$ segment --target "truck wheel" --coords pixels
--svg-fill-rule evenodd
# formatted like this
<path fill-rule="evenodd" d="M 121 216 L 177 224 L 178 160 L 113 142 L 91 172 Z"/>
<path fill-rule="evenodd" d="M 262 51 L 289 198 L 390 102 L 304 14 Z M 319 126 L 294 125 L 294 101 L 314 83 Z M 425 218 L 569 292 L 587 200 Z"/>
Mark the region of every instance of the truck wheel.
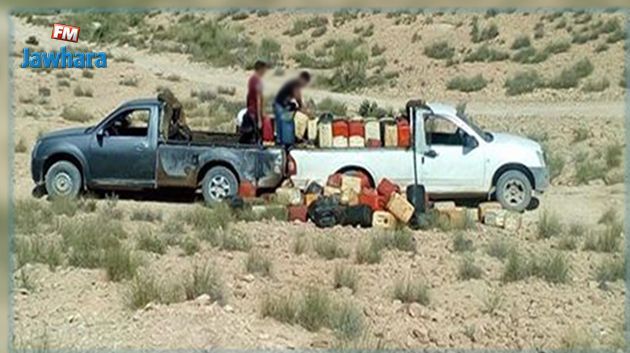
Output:
<path fill-rule="evenodd" d="M 219 202 L 228 197 L 237 195 L 238 189 L 238 182 L 236 177 L 227 167 L 220 166 L 213 167 L 207 172 L 202 181 L 202 191 L 204 199 L 207 203 L 212 203 Z"/>
<path fill-rule="evenodd" d="M 73 198 L 77 197 L 81 189 L 82 181 L 81 174 L 78 168 L 73 163 L 66 161 L 58 161 L 49 168 L 45 176 L 45 185 L 47 193 L 51 198 L 60 197 Z"/>
<path fill-rule="evenodd" d="M 496 195 L 497 199 L 505 209 L 522 212 L 530 203 L 532 196 L 532 187 L 530 182 L 526 175 L 522 172 L 517 170 L 509 170 L 501 175 L 496 184 Z"/>

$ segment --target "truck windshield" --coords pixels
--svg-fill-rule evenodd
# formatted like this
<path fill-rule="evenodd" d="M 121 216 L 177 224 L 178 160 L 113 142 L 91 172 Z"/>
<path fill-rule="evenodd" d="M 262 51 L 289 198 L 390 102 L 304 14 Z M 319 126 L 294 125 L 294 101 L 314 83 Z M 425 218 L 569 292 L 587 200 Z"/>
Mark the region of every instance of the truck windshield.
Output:
<path fill-rule="evenodd" d="M 492 133 L 486 132 L 474 123 L 466 114 L 462 112 L 457 112 L 457 116 L 462 120 L 469 126 L 481 137 L 487 142 L 491 142 L 493 139 Z"/>

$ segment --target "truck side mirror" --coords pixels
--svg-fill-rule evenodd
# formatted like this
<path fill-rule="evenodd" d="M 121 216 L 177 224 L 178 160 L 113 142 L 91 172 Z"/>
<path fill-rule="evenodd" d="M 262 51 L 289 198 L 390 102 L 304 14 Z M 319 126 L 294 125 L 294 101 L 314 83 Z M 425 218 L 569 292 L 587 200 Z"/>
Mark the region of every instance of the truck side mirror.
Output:
<path fill-rule="evenodd" d="M 478 144 L 477 140 L 473 137 L 467 134 L 465 134 L 464 139 L 464 147 L 468 148 L 469 149 L 473 149 L 477 147 L 478 145 Z"/>
<path fill-rule="evenodd" d="M 434 158 L 438 155 L 436 151 L 432 149 L 430 149 L 424 153 L 424 157 L 425 156 L 429 158 Z"/>

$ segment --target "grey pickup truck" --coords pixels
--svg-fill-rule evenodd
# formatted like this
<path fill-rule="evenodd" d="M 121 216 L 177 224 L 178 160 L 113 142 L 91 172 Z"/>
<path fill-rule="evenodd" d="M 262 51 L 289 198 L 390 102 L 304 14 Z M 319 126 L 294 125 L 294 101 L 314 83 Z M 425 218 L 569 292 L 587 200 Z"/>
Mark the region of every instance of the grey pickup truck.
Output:
<path fill-rule="evenodd" d="M 163 101 L 156 98 L 134 100 L 123 103 L 95 126 L 67 129 L 46 134 L 37 141 L 32 151 L 31 171 L 38 190 L 44 191 L 51 196 L 76 197 L 80 192 L 91 189 L 108 191 L 123 190 L 146 190 L 166 188 L 186 188 L 194 190 L 200 189 L 206 202 L 212 202 L 237 193 L 240 183 L 249 182 L 258 188 L 275 188 L 284 178 L 287 164 L 285 151 L 280 148 L 267 148 L 257 145 L 238 144 L 238 135 L 223 133 L 212 133 L 188 130 L 188 137 L 170 138 L 169 128 L 173 126 L 173 110 Z"/>

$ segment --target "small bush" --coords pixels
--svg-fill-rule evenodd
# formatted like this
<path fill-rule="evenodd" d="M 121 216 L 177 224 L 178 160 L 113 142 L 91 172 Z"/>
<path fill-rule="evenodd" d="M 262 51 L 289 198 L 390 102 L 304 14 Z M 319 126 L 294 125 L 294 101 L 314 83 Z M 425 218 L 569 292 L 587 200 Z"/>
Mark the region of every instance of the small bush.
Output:
<path fill-rule="evenodd" d="M 61 116 L 64 120 L 74 122 L 85 123 L 94 119 L 92 115 L 83 109 L 75 106 L 65 106 L 62 111 Z"/>
<path fill-rule="evenodd" d="M 319 27 L 312 31 L 311 36 L 311 37 L 316 38 L 323 36 L 327 31 L 327 27 Z"/>
<path fill-rule="evenodd" d="M 363 241 L 357 244 L 355 251 L 355 260 L 357 264 L 371 264 L 380 263 L 381 259 L 382 259 L 380 250 L 381 252 L 382 246 L 381 248 L 374 238 L 370 241 Z"/>
<path fill-rule="evenodd" d="M 298 19 L 293 22 L 292 28 L 291 28 L 282 33 L 289 36 L 295 36 L 300 34 L 303 32 L 312 28 L 326 27 L 328 24 L 328 18 L 321 16 L 315 16 L 308 19 Z"/>
<path fill-rule="evenodd" d="M 483 270 L 479 266 L 475 264 L 474 259 L 471 255 L 468 255 L 463 258 L 459 265 L 458 270 L 458 278 L 461 280 L 477 279 L 481 278 L 483 274 Z"/>
<path fill-rule="evenodd" d="M 554 253 L 545 255 L 538 258 L 535 261 L 531 266 L 532 267 L 530 271 L 532 275 L 539 277 L 550 283 L 565 283 L 569 281 L 570 266 L 566 257 L 562 253 L 554 252 Z"/>
<path fill-rule="evenodd" d="M 453 238 L 453 250 L 456 252 L 465 252 L 472 251 L 474 247 L 473 245 L 473 241 L 472 240 L 467 238 L 465 234 L 466 233 L 459 231 L 461 232 L 457 232 Z"/>
<path fill-rule="evenodd" d="M 304 295 L 300 304 L 300 309 L 297 314 L 297 319 L 301 326 L 312 332 L 317 331 L 321 328 L 329 325 L 332 311 L 332 303 L 328 294 L 322 290 L 314 289 L 309 289 Z"/>
<path fill-rule="evenodd" d="M 190 256 L 196 253 L 200 250 L 200 246 L 199 243 L 195 237 L 190 236 L 186 236 L 181 242 L 179 245 L 184 252 L 187 256 Z"/>
<path fill-rule="evenodd" d="M 482 313 L 494 315 L 501 309 L 504 303 L 504 298 L 502 292 L 497 290 L 498 291 L 491 291 L 484 297 Z"/>
<path fill-rule="evenodd" d="M 26 153 L 28 149 L 26 145 L 24 138 L 20 138 L 17 144 L 15 145 L 14 150 L 15 153 Z"/>
<path fill-rule="evenodd" d="M 122 55 L 114 57 L 114 61 L 116 62 L 129 63 L 134 63 L 134 59 L 131 56 L 123 54 Z"/>
<path fill-rule="evenodd" d="M 578 239 L 575 237 L 567 235 L 563 235 L 559 240 L 558 243 L 557 248 L 561 250 L 574 250 L 578 248 Z"/>
<path fill-rule="evenodd" d="M 468 77 L 458 76 L 448 81 L 447 85 L 447 89 L 452 90 L 457 90 L 463 92 L 473 92 L 481 90 L 487 86 L 488 82 L 480 73 L 472 77 Z"/>
<path fill-rule="evenodd" d="M 564 169 L 565 163 L 565 159 L 561 154 L 557 153 L 546 153 L 547 160 L 546 161 L 549 170 L 550 180 L 552 181 L 561 175 L 561 174 Z"/>
<path fill-rule="evenodd" d="M 224 232 L 220 240 L 220 247 L 222 250 L 233 251 L 247 251 L 251 249 L 252 243 L 250 237 L 246 234 L 240 231 L 232 229 Z"/>
<path fill-rule="evenodd" d="M 563 53 L 563 52 L 567 52 L 570 48 L 571 47 L 571 43 L 567 41 L 563 40 L 559 40 L 548 44 L 543 50 L 543 52 L 549 55 Z"/>
<path fill-rule="evenodd" d="M 463 58 L 464 62 L 493 62 L 507 60 L 509 57 L 509 53 L 492 48 L 487 45 L 482 45 L 472 52 L 468 54 Z"/>
<path fill-rule="evenodd" d="M 544 83 L 540 75 L 535 71 L 526 71 L 524 72 L 520 72 L 511 77 L 506 80 L 505 85 L 507 95 L 513 96 L 532 92 L 536 89 L 542 87 Z"/>
<path fill-rule="evenodd" d="M 533 64 L 543 62 L 549 57 L 549 54 L 543 51 L 538 51 L 533 47 L 527 47 L 517 51 L 511 58 L 512 61 L 524 64 Z"/>
<path fill-rule="evenodd" d="M 301 233 L 297 235 L 296 236 L 293 242 L 292 249 L 293 253 L 297 255 L 300 255 L 304 253 L 308 250 L 309 246 L 309 240 L 305 234 Z"/>
<path fill-rule="evenodd" d="M 430 300 L 429 293 L 429 288 L 423 281 L 419 280 L 412 280 L 406 279 L 404 280 L 400 280 L 395 283 L 394 292 L 394 299 L 399 300 L 404 303 L 411 303 L 415 302 L 425 306 L 429 304 Z"/>
<path fill-rule="evenodd" d="M 262 317 L 270 317 L 278 321 L 291 324 L 296 322 L 297 314 L 299 310 L 299 302 L 291 295 L 281 295 L 275 297 L 269 294 L 264 294 L 261 304 L 261 313 Z"/>
<path fill-rule="evenodd" d="M 590 134 L 590 130 L 583 126 L 582 127 L 578 127 L 574 129 L 573 130 L 573 142 L 576 143 L 584 141 L 588 138 Z"/>
<path fill-rule="evenodd" d="M 363 316 L 361 311 L 349 302 L 344 302 L 342 303 L 333 305 L 333 311 L 330 320 L 330 325 L 338 338 L 346 341 L 355 339 L 361 336 L 364 328 Z"/>
<path fill-rule="evenodd" d="M 155 302 L 160 302 L 160 297 L 161 295 L 159 286 L 154 276 L 148 273 L 140 273 L 136 272 L 129 284 L 127 299 L 128 305 L 133 309 L 137 309 L 145 307 L 148 303 Z"/>
<path fill-rule="evenodd" d="M 327 97 L 318 103 L 317 104 L 316 109 L 319 114 L 329 112 L 334 115 L 341 116 L 347 116 L 347 105 L 343 102 Z"/>
<path fill-rule="evenodd" d="M 130 220 L 135 221 L 144 221 L 149 222 L 162 221 L 163 215 L 162 211 L 158 210 L 153 210 L 145 208 L 141 209 L 134 209 L 130 217 Z"/>
<path fill-rule="evenodd" d="M 476 18 L 473 20 L 471 34 L 471 39 L 473 43 L 477 43 L 485 41 L 496 38 L 499 34 L 498 27 L 493 23 L 480 30 L 479 28 L 477 19 Z"/>
<path fill-rule="evenodd" d="M 121 79 L 119 82 L 120 85 L 133 87 L 137 87 L 139 83 L 139 79 L 136 77 L 128 77 Z"/>
<path fill-rule="evenodd" d="M 76 86 L 74 89 L 74 96 L 79 97 L 93 97 L 93 92 L 91 88 L 88 88 L 80 86 Z"/>
<path fill-rule="evenodd" d="M 579 154 L 576 156 L 575 167 L 575 174 L 574 179 L 578 185 L 585 184 L 592 180 L 603 179 L 605 176 L 606 171 L 603 165 L 601 165 L 600 161 L 594 160 L 591 156 Z"/>
<path fill-rule="evenodd" d="M 525 258 L 516 250 L 512 250 L 509 254 L 502 274 L 501 279 L 504 282 L 513 282 L 525 279 L 530 275 L 530 266 Z"/>
<path fill-rule="evenodd" d="M 349 256 L 345 249 L 342 248 L 337 239 L 331 236 L 322 236 L 317 239 L 314 244 L 314 249 L 319 256 L 327 260 L 331 260 L 337 258 L 344 258 Z"/>
<path fill-rule="evenodd" d="M 402 228 L 394 231 L 384 231 L 378 234 L 373 240 L 378 248 L 383 249 L 397 249 L 402 251 L 416 252 L 416 246 L 415 241 L 411 232 L 407 229 Z"/>
<path fill-rule="evenodd" d="M 120 222 L 110 219 L 106 219 L 102 217 L 89 217 L 77 219 L 70 219 L 60 224 L 58 231 L 62 236 L 64 247 L 70 249 L 68 256 L 68 261 L 71 266 L 86 268 L 96 268 L 101 267 L 105 264 L 107 254 L 114 251 L 120 251 L 121 244 L 120 240 L 127 236 Z"/>
<path fill-rule="evenodd" d="M 517 37 L 512 44 L 510 48 L 514 50 L 516 50 L 531 46 L 531 42 L 529 37 L 524 35 Z"/>
<path fill-rule="evenodd" d="M 163 255 L 166 251 L 167 246 L 164 240 L 150 231 L 149 229 L 144 229 L 140 231 L 140 235 L 138 239 L 137 246 L 138 249 L 141 250 L 161 255 Z"/>
<path fill-rule="evenodd" d="M 546 210 L 541 213 L 538 220 L 537 229 L 538 237 L 542 239 L 547 239 L 553 236 L 559 235 L 562 231 L 563 227 L 558 216 L 554 213 L 549 212 Z"/>
<path fill-rule="evenodd" d="M 16 236 L 15 241 L 16 267 L 20 268 L 28 263 L 40 263 L 48 265 L 49 269 L 53 271 L 62 264 L 64 257 L 59 242 L 39 236 Z"/>
<path fill-rule="evenodd" d="M 132 278 L 140 265 L 140 261 L 130 249 L 129 249 L 120 245 L 108 248 L 104 256 L 103 262 L 103 266 L 105 269 L 109 280 L 116 282 L 123 280 Z"/>
<path fill-rule="evenodd" d="M 186 300 L 192 300 L 203 294 L 206 294 L 210 296 L 211 300 L 222 304 L 225 302 L 224 285 L 219 274 L 215 269 L 216 268 L 211 262 L 203 265 L 194 264 L 191 272 L 187 276 L 183 286 Z"/>
<path fill-rule="evenodd" d="M 604 157 L 607 169 L 610 169 L 618 167 L 621 165 L 623 158 L 623 145 L 616 143 L 614 143 L 607 146 L 605 150 Z"/>
<path fill-rule="evenodd" d="M 266 256 L 259 251 L 253 250 L 248 255 L 246 262 L 246 268 L 247 272 L 252 273 L 258 273 L 264 276 L 271 277 L 272 271 L 272 261 Z"/>
<path fill-rule="evenodd" d="M 350 267 L 344 266 L 335 267 L 333 284 L 334 282 L 334 288 L 337 289 L 344 287 L 348 288 L 354 293 L 356 292 L 358 285 L 359 278 L 356 270 Z"/>
<path fill-rule="evenodd" d="M 87 70 L 87 69 L 82 71 L 82 77 L 89 79 L 93 78 L 94 76 L 94 72 L 91 70 Z"/>
<path fill-rule="evenodd" d="M 503 237 L 496 237 L 489 242 L 486 249 L 486 253 L 490 256 L 494 257 L 501 260 L 505 259 L 510 253 L 512 251 L 513 247 L 509 240 Z"/>
<path fill-rule="evenodd" d="M 449 59 L 453 57 L 455 53 L 455 48 L 451 47 L 446 41 L 439 41 L 429 45 L 424 48 L 424 53 L 427 57 L 439 60 L 444 60 Z"/>
<path fill-rule="evenodd" d="M 610 85 L 610 81 L 605 78 L 603 78 L 598 80 L 594 79 L 589 80 L 585 82 L 582 88 L 582 91 L 587 92 L 601 92 L 607 89 Z"/>
<path fill-rule="evenodd" d="M 570 67 L 562 70 L 560 74 L 552 78 L 547 84 L 548 87 L 556 89 L 566 89 L 573 88 L 578 86 L 580 80 L 588 76 L 593 72 L 594 68 L 592 64 L 589 59 L 584 58 L 574 64 Z"/>
<path fill-rule="evenodd" d="M 601 283 L 606 282 L 613 282 L 619 280 L 623 280 L 625 277 L 625 262 L 623 258 L 616 258 L 614 259 L 604 259 L 597 267 L 595 271 L 595 280 Z"/>
<path fill-rule="evenodd" d="M 621 239 L 621 235 L 623 231 L 623 225 L 620 221 L 607 225 L 603 231 L 596 233 L 591 233 L 585 240 L 583 249 L 588 251 L 605 252 L 611 253 L 619 251 Z"/>

